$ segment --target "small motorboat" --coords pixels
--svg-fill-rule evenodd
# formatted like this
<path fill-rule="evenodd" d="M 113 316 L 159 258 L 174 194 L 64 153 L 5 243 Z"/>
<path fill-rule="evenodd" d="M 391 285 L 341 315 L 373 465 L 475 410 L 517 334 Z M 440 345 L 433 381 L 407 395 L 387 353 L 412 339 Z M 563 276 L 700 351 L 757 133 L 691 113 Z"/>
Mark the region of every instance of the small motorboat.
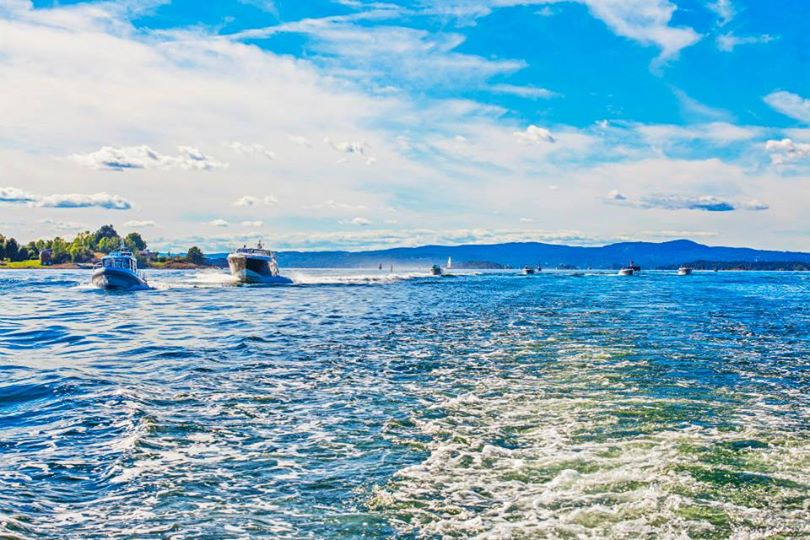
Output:
<path fill-rule="evenodd" d="M 687 276 L 692 274 L 693 270 L 691 267 L 684 266 L 680 266 L 677 272 L 677 275 L 682 276 Z"/>
<path fill-rule="evenodd" d="M 641 267 L 635 263 L 631 260 L 629 265 L 624 267 L 619 270 L 618 275 L 623 276 L 631 276 L 636 274 L 641 271 Z"/>
<path fill-rule="evenodd" d="M 534 267 L 530 266 L 526 265 L 528 266 L 524 266 L 522 271 L 524 275 L 532 275 L 536 273 L 536 269 Z"/>
<path fill-rule="evenodd" d="M 245 246 L 228 255 L 227 260 L 231 274 L 241 283 L 277 285 L 285 285 L 294 283 L 291 279 L 280 275 L 275 253 L 264 248 L 260 241 L 256 248 L 249 248 Z"/>
<path fill-rule="evenodd" d="M 137 260 L 129 250 L 118 250 L 102 258 L 101 262 L 95 265 L 92 270 L 91 283 L 100 288 L 111 290 L 123 290 L 144 289 L 149 288 L 144 274 L 138 271 Z"/>
<path fill-rule="evenodd" d="M 431 275 L 436 276 L 442 276 L 443 272 L 442 268 L 438 265 L 434 264 L 431 268 L 430 271 Z"/>

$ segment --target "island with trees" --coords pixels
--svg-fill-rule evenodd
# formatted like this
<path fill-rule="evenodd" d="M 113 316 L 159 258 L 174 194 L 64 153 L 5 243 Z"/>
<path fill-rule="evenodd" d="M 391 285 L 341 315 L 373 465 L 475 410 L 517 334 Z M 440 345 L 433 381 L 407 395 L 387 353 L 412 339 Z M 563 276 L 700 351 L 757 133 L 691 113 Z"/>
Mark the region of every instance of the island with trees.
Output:
<path fill-rule="evenodd" d="M 94 232 L 88 231 L 79 232 L 71 241 L 59 237 L 34 240 L 24 244 L 11 237 L 0 234 L 0 269 L 71 268 L 82 268 L 97 263 L 105 255 L 120 249 L 130 250 L 137 259 L 142 268 L 181 269 L 190 269 L 208 266 L 204 253 L 196 246 L 190 248 L 186 254 L 171 255 L 150 251 L 146 242 L 140 233 L 133 232 L 121 237 L 112 225 L 104 225 Z"/>

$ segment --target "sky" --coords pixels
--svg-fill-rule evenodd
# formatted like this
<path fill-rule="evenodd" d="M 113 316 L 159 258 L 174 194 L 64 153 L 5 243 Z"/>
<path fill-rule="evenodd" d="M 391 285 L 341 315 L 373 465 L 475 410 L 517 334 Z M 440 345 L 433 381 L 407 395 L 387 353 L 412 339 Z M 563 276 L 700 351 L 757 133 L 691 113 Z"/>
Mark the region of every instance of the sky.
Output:
<path fill-rule="evenodd" d="M 789 0 L 401 0 L 124 0 L 116 2 L 0 0 L 0 233 L 23 240 L 73 234 L 111 222 L 122 233 L 139 230 L 154 249 L 181 251 L 194 244 L 212 252 L 262 240 L 275 249 L 360 249 L 418 245 L 529 241 L 589 245 L 629 240 L 659 241 L 686 238 L 707 244 L 810 251 L 810 15 L 804 2 Z"/>

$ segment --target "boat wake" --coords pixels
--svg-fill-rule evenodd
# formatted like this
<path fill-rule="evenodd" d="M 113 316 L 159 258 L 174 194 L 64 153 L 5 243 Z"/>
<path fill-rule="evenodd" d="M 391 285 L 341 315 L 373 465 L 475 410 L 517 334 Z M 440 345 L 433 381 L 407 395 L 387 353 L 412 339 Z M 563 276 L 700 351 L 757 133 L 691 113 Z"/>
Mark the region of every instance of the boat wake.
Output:
<path fill-rule="evenodd" d="M 295 285 L 362 285 L 385 284 L 393 283 L 408 280 L 431 277 L 425 272 L 381 273 L 349 274 L 335 274 L 317 273 L 311 274 L 300 272 L 292 272 L 288 274 L 293 281 Z"/>

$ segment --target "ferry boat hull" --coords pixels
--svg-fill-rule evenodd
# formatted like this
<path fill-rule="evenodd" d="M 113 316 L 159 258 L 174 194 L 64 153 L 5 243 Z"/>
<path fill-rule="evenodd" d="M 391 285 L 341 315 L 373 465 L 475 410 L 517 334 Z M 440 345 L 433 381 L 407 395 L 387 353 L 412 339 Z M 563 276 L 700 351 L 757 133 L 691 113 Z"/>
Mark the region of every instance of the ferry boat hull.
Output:
<path fill-rule="evenodd" d="M 630 268 L 623 268 L 619 270 L 618 275 L 621 276 L 633 276 L 635 272 L 634 269 Z"/>
<path fill-rule="evenodd" d="M 142 277 L 127 270 L 118 268 L 103 267 L 94 270 L 91 279 L 91 283 L 97 287 L 108 290 L 123 290 L 144 289 L 148 288 L 148 284 Z"/>

